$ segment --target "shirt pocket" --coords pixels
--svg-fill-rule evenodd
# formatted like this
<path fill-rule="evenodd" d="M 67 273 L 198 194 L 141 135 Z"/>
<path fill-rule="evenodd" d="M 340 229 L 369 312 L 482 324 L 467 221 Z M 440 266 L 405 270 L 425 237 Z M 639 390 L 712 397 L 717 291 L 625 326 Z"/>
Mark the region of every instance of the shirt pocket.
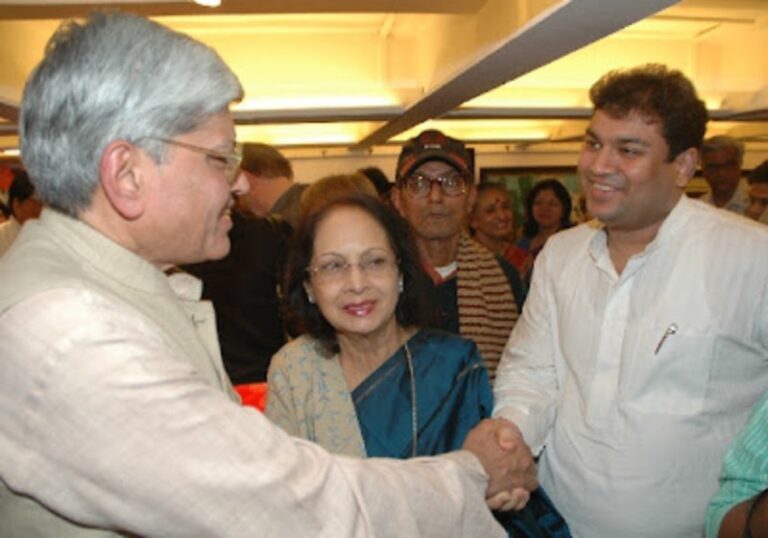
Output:
<path fill-rule="evenodd" d="M 716 336 L 702 332 L 687 333 L 678 328 L 674 333 L 670 331 L 670 326 L 660 326 L 647 329 L 639 329 L 633 365 L 625 381 L 624 404 L 644 412 L 675 415 L 691 415 L 699 413 L 703 410 L 709 382 Z"/>

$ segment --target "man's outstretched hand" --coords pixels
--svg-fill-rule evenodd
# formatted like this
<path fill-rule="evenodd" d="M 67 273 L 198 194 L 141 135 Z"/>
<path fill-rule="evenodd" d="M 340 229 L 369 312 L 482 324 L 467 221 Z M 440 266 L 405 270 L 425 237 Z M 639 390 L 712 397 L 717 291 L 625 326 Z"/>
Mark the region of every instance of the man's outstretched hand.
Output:
<path fill-rule="evenodd" d="M 513 423 L 503 419 L 485 419 L 469 432 L 462 448 L 473 453 L 480 461 L 490 478 L 486 492 L 487 505 L 494 510 L 520 510 L 527 504 L 530 493 L 538 487 L 536 468 L 531 451 L 525 442 L 519 430 Z"/>

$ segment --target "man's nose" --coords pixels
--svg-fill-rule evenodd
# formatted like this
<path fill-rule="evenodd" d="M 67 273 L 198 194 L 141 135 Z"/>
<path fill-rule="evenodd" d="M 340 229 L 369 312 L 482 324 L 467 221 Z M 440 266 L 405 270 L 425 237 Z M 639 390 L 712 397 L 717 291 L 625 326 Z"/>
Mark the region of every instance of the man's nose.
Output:
<path fill-rule="evenodd" d="M 594 151 L 592 160 L 589 167 L 590 171 L 598 175 L 606 174 L 614 169 L 615 165 L 615 155 L 611 148 L 607 146 L 604 146 Z"/>
<path fill-rule="evenodd" d="M 239 196 L 246 193 L 250 190 L 250 185 L 247 179 L 245 174 L 242 169 L 237 171 L 236 179 L 232 185 L 231 190 L 234 195 Z"/>
<path fill-rule="evenodd" d="M 444 195 L 442 188 L 442 184 L 440 181 L 432 179 L 430 182 L 429 199 L 432 201 L 438 202 L 442 201 Z"/>

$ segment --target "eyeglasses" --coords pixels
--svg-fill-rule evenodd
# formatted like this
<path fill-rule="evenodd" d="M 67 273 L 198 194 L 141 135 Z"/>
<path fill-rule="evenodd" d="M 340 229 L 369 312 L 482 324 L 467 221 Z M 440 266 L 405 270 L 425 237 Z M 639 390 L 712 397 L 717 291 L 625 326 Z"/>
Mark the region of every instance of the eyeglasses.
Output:
<path fill-rule="evenodd" d="M 334 284 L 343 282 L 349 277 L 352 267 L 357 266 L 364 277 L 371 278 L 376 278 L 391 275 L 397 265 L 397 260 L 389 256 L 382 254 L 373 254 L 364 256 L 357 262 L 351 263 L 342 257 L 335 257 L 324 260 L 317 265 L 308 267 L 307 272 L 321 283 L 325 283 Z"/>
<path fill-rule="evenodd" d="M 239 147 L 236 146 L 235 151 L 231 152 L 225 152 L 186 143 L 170 139 L 162 138 L 146 137 L 146 139 L 172 145 L 205 155 L 207 162 L 214 168 L 222 170 L 229 185 L 234 185 L 237 179 L 242 157 Z"/>
<path fill-rule="evenodd" d="M 459 173 L 450 173 L 446 175 L 435 177 L 430 177 L 420 174 L 416 174 L 406 177 L 404 183 L 406 189 L 413 198 L 420 198 L 428 196 L 431 192 L 433 183 L 438 183 L 444 195 L 452 197 L 458 196 L 465 193 L 467 188 L 467 178 Z"/>

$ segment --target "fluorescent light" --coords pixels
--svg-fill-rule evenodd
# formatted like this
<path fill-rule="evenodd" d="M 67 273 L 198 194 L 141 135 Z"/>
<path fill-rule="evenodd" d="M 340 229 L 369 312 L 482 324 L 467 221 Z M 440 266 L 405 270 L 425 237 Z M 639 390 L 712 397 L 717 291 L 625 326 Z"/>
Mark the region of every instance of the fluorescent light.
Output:
<path fill-rule="evenodd" d="M 221 3 L 221 0 L 193 0 L 196 4 L 207 7 L 219 7 Z"/>
<path fill-rule="evenodd" d="M 253 97 L 233 106 L 233 110 L 286 110 L 319 109 L 357 108 L 391 106 L 399 104 L 393 95 L 361 95 L 338 95 L 277 96 Z"/>
<path fill-rule="evenodd" d="M 17 148 L 8 148 L 2 150 L 3 155 L 7 156 L 11 156 L 15 157 L 20 156 L 20 150 Z"/>
<path fill-rule="evenodd" d="M 236 127 L 238 141 L 256 141 L 277 146 L 316 145 L 347 145 L 355 143 L 368 131 L 363 124 L 354 123 L 330 124 L 306 124 L 299 123 L 284 125 L 277 124 L 245 125 Z"/>

